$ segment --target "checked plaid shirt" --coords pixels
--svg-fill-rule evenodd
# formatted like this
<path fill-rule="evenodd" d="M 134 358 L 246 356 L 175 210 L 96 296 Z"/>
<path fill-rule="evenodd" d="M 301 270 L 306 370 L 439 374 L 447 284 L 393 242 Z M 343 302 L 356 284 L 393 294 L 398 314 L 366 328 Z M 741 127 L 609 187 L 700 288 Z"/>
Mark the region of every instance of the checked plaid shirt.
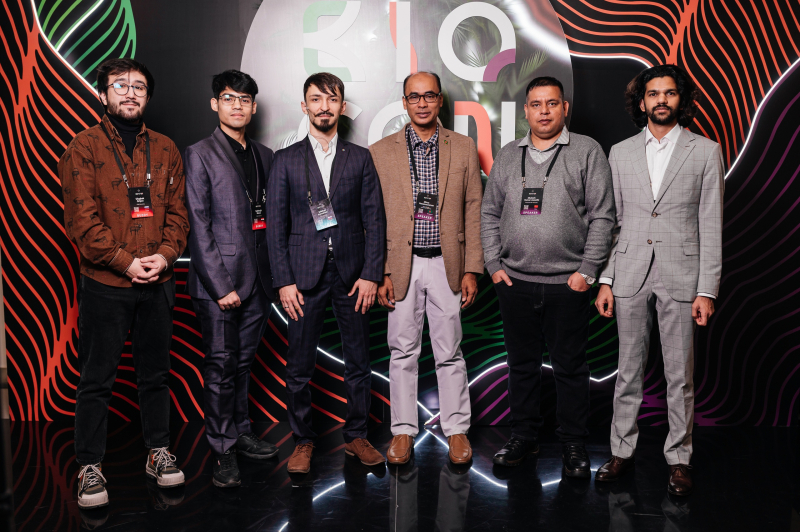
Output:
<path fill-rule="evenodd" d="M 423 142 L 410 124 L 406 128 L 406 137 L 409 145 L 411 146 L 419 178 L 419 187 L 415 179 L 412 161 L 412 153 L 408 153 L 409 165 L 409 170 L 412 182 L 412 196 L 416 206 L 417 196 L 419 192 L 438 195 L 438 176 L 436 170 L 439 150 L 438 145 L 439 132 L 438 125 L 436 132 L 428 141 Z M 435 219 L 431 221 L 415 219 L 413 247 L 440 247 L 439 210 L 437 205 Z"/>

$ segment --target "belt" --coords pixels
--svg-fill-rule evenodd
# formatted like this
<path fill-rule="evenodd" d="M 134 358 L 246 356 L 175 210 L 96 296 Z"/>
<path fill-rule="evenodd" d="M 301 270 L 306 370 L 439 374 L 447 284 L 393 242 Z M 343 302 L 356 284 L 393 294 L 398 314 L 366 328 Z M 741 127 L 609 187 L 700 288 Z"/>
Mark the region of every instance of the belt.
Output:
<path fill-rule="evenodd" d="M 423 248 L 417 247 L 412 248 L 412 253 L 422 258 L 433 258 L 438 257 L 442 255 L 441 247 L 427 247 Z"/>
<path fill-rule="evenodd" d="M 333 261 L 334 259 L 334 254 L 332 249 L 330 248 L 328 248 L 326 257 L 326 261 Z"/>

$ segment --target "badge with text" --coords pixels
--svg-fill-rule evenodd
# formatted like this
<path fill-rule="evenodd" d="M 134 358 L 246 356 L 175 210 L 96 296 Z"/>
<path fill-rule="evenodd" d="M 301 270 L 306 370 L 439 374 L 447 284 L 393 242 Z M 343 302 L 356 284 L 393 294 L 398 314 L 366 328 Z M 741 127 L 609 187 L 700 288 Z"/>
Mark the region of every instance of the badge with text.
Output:
<path fill-rule="evenodd" d="M 542 210 L 543 188 L 524 188 L 522 195 L 521 208 L 520 215 L 537 215 L 541 214 Z"/>
<path fill-rule="evenodd" d="M 320 201 L 311 203 L 310 207 L 317 231 L 321 231 L 337 225 L 337 221 L 330 202 L 330 198 L 326 198 Z"/>
<path fill-rule="evenodd" d="M 257 230 L 266 229 L 267 225 L 265 219 L 265 204 L 260 202 L 251 204 L 252 226 L 252 230 Z"/>
<path fill-rule="evenodd" d="M 435 215 L 438 202 L 438 195 L 419 192 L 417 196 L 416 207 L 414 218 L 419 220 L 434 221 L 435 219 Z"/>
<path fill-rule="evenodd" d="M 150 191 L 148 187 L 133 187 L 129 189 L 129 196 L 131 215 L 134 219 L 154 216 L 152 206 Z"/>

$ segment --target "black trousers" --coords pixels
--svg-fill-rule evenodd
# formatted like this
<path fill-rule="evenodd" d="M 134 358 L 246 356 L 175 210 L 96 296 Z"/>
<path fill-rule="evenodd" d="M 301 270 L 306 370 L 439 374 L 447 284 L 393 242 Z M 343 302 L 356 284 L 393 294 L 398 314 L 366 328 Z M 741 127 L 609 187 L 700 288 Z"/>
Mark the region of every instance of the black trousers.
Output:
<path fill-rule="evenodd" d="M 222 311 L 215 300 L 193 299 L 193 305 L 201 325 L 205 357 L 204 364 L 204 415 L 207 439 L 213 451 L 219 455 L 234 446 L 239 435 L 251 431 L 248 399 L 251 368 L 271 310 L 271 304 L 257 280 L 256 290 L 235 309 Z"/>
<path fill-rule="evenodd" d="M 542 354 L 548 349 L 556 383 L 557 401 L 556 415 L 559 428 L 555 431 L 563 443 L 584 443 L 588 437 L 589 393 L 590 374 L 586 358 L 590 315 L 591 291 L 575 292 L 566 284 L 541 284 L 512 278 L 512 287 L 502 282 L 494 285 L 499 299 L 509 371 L 508 392 L 513 436 L 528 440 L 536 439 L 542 424 L 540 409 Z"/>
<path fill-rule="evenodd" d="M 169 446 L 170 393 L 168 383 L 175 289 L 174 279 L 162 284 L 148 285 L 133 285 L 129 288 L 119 288 L 105 285 L 82 275 L 79 280 L 78 359 L 80 378 L 76 394 L 75 425 L 75 448 L 78 462 L 82 465 L 93 464 L 102 461 L 106 448 L 108 408 L 117 371 L 126 338 L 131 333 L 133 362 L 135 367 L 142 427 L 145 446 L 150 449 Z"/>
<path fill-rule="evenodd" d="M 346 389 L 347 411 L 343 433 L 344 440 L 347 444 L 357 438 L 366 438 L 368 414 L 370 405 L 371 373 L 369 358 L 369 314 L 354 311 L 358 293 L 348 297 L 351 286 L 347 286 L 340 277 L 334 260 L 328 260 L 319 281 L 313 289 L 302 292 L 304 300 L 303 311 L 305 315 L 296 322 L 290 319 L 288 327 L 288 347 L 286 373 L 287 404 L 288 418 L 297 444 L 311 441 L 317 436 L 311 427 L 312 415 L 311 392 L 309 383 L 314 372 L 320 335 L 323 327 L 325 310 L 330 299 L 341 335 L 343 356 L 345 362 L 344 381 Z"/>

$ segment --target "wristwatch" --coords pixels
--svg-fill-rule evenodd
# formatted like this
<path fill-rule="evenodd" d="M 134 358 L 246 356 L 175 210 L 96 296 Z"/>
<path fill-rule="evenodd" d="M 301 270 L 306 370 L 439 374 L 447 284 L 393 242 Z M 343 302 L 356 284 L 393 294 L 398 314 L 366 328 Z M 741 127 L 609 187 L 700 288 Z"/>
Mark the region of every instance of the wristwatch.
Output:
<path fill-rule="evenodd" d="M 585 274 L 580 274 L 584 279 L 589 286 L 590 284 L 590 286 L 594 284 L 596 280 L 596 278 L 590 276 Z"/>

